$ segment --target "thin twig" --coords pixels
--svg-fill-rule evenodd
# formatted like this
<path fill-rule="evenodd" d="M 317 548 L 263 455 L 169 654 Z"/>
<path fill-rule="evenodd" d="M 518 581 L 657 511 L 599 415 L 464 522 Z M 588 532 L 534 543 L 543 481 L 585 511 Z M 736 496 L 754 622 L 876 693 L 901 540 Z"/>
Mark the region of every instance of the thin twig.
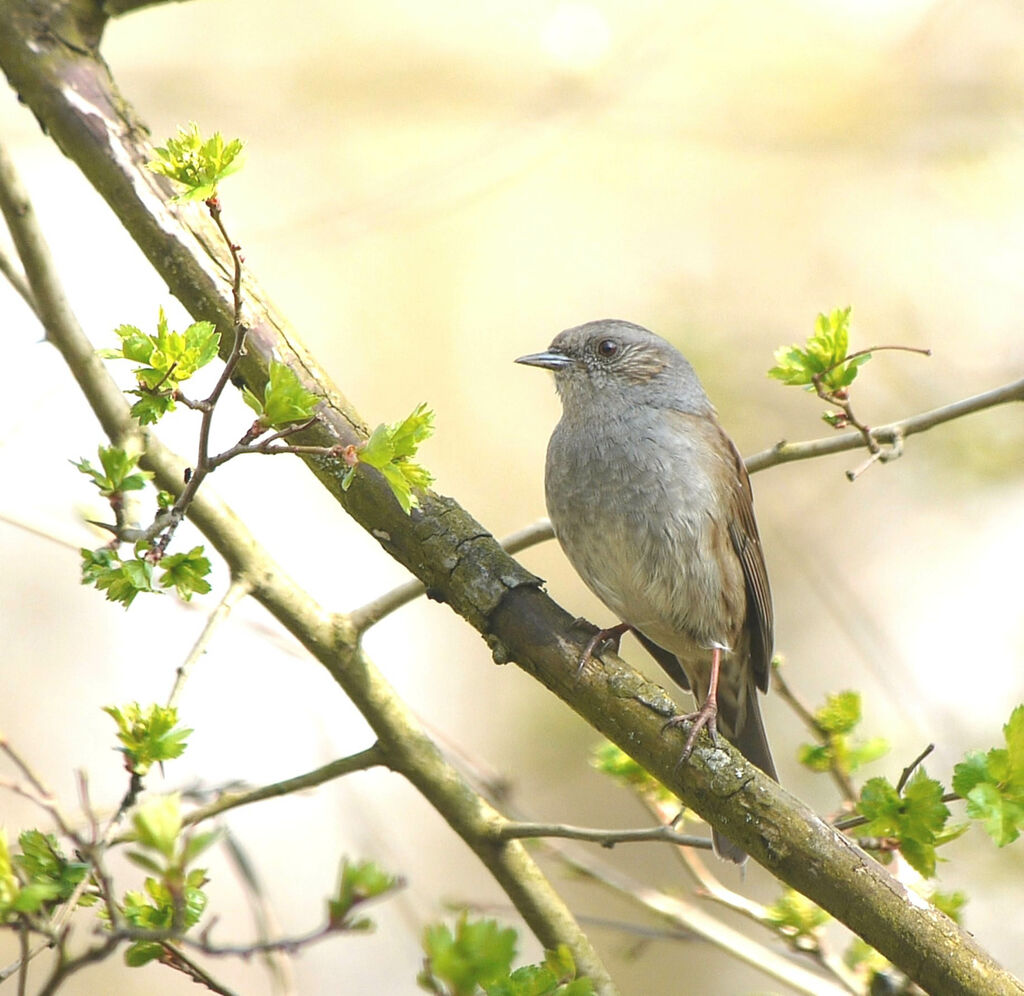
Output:
<path fill-rule="evenodd" d="M 253 590 L 251 584 L 245 577 L 235 577 L 231 582 L 220 601 L 208 617 L 202 631 L 185 659 L 176 670 L 174 683 L 167 701 L 168 708 L 176 706 L 192 668 L 205 653 L 216 630 L 230 615 L 234 607 Z"/>
<path fill-rule="evenodd" d="M 353 755 L 338 759 L 304 774 L 271 784 L 240 792 L 225 794 L 213 802 L 197 808 L 184 817 L 182 821 L 183 826 L 191 826 L 234 808 L 308 789 L 343 775 L 372 768 L 385 763 L 384 751 L 377 743 L 365 750 Z"/>
<path fill-rule="evenodd" d="M 495 835 L 500 840 L 528 838 L 560 838 L 597 843 L 609 848 L 621 843 L 660 841 L 688 848 L 711 849 L 712 843 L 709 837 L 680 834 L 670 826 L 660 825 L 655 827 L 627 830 L 587 828 L 563 824 L 518 822 L 510 821 L 501 825 Z"/>
<path fill-rule="evenodd" d="M 0 272 L 22 298 L 38 319 L 40 316 L 30 286 L 23 275 L 5 253 L 0 252 Z"/>
<path fill-rule="evenodd" d="M 935 744 L 931 743 L 908 765 L 904 768 L 896 786 L 896 793 L 901 795 L 904 788 L 914 771 L 935 749 Z"/>

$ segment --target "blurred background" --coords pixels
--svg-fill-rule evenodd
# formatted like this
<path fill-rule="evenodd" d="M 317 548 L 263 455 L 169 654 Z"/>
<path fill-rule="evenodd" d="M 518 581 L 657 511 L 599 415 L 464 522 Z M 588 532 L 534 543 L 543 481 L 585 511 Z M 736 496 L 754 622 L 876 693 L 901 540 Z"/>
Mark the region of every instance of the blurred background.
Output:
<path fill-rule="evenodd" d="M 854 348 L 892 342 L 933 349 L 933 357 L 878 353 L 855 385 L 856 412 L 875 425 L 975 394 L 1022 376 L 1024 291 L 1024 9 L 1011 0 L 767 0 L 763 3 L 517 0 L 274 4 L 252 0 L 208 0 L 146 9 L 110 25 L 102 50 L 123 92 L 160 142 L 187 121 L 247 140 L 247 167 L 221 190 L 228 224 L 254 273 L 370 425 L 403 417 L 421 400 L 436 410 L 437 433 L 421 452 L 438 483 L 499 537 L 543 516 L 543 451 L 559 410 L 550 377 L 512 364 L 568 326 L 599 317 L 624 317 L 658 330 L 691 358 L 743 454 L 828 433 L 815 398 L 766 378 L 775 348 L 805 339 L 818 312 L 853 305 Z M 865 736 L 886 736 L 893 752 L 863 772 L 893 778 L 932 741 L 927 771 L 946 782 L 965 751 L 996 745 L 1011 708 L 1023 700 L 1024 421 L 1018 405 L 985 412 L 909 439 L 904 458 L 847 481 L 856 452 L 769 470 L 753 480 L 789 683 L 812 705 L 842 687 L 863 691 Z M 3 284 L 0 301 L 7 374 L 1 395 L 0 618 L 6 644 L 0 726 L 71 811 L 78 806 L 74 771 L 86 770 L 95 806 L 112 806 L 125 788 L 106 703 L 162 701 L 210 606 L 141 597 L 128 614 L 78 585 L 78 546 L 100 543 L 81 517 L 107 517 L 89 484 L 67 461 L 95 455 L 99 427 L 21 300 Z M 377 934 L 334 938 L 293 961 L 297 992 L 414 993 L 422 926 L 445 915 L 445 903 L 468 902 L 517 923 L 491 878 L 407 784 L 381 770 L 231 814 L 230 830 L 258 869 L 280 934 L 316 927 L 342 854 L 373 859 L 408 879 L 404 892 L 372 911 Z M 371 656 L 441 742 L 480 776 L 506 779 L 515 804 L 531 818 L 622 828 L 647 823 L 635 801 L 589 769 L 595 733 L 515 667 L 495 668 L 483 642 L 443 606 L 420 601 L 391 616 L 366 639 Z M 337 689 L 256 607 L 245 605 L 217 635 L 180 703 L 192 746 L 152 789 L 279 780 L 370 744 L 370 732 Z M 81 322 L 97 346 L 113 345 L 116 324 L 152 325 L 162 304 L 180 329 L 186 317 L 99 199 L 8 91 L 0 93 L 0 133 L 31 191 Z M 296 460 L 235 461 L 211 481 L 288 570 L 330 609 L 348 610 L 405 579 L 403 571 L 343 515 Z M 626 993 L 785 991 L 777 984 L 699 941 L 669 941 L 622 928 L 655 921 L 546 862 Z M 945 850 L 939 885 L 968 891 L 967 928 L 1015 973 L 1024 973 L 1016 906 L 1024 880 L 1021 845 L 1000 852 L 975 828 Z M 829 781 L 800 770 L 794 755 L 808 735 L 781 701 L 769 696 L 764 712 L 784 784 L 826 814 L 838 803 Z M 256 928 L 225 852 L 213 853 L 209 891 L 218 943 L 251 940 Z M 187 993 L 192 984 L 154 966 L 134 973 L 114 964 L 80 973 L 66 992 Z M 569 612 L 611 622 L 551 543 L 521 556 Z M 690 883 L 666 849 L 645 845 L 599 855 L 656 886 L 685 890 Z M 241 993 L 271 992 L 259 964 L 221 961 L 212 970 Z M 745 876 L 717 867 L 726 884 L 769 902 L 778 886 L 755 866 Z M 46 817 L 6 792 L 0 810 L 9 838 Z M 233 398 L 218 417 L 218 441 L 233 442 L 252 416 Z M 192 453 L 196 426 L 185 412 L 168 424 L 167 441 Z M 627 640 L 623 652 L 654 676 L 657 669 Z M 140 875 L 115 863 L 122 886 L 138 888 Z M 10 937 L 1 938 L 2 963 L 16 956 Z M 523 958 L 540 954 L 524 932 Z"/>

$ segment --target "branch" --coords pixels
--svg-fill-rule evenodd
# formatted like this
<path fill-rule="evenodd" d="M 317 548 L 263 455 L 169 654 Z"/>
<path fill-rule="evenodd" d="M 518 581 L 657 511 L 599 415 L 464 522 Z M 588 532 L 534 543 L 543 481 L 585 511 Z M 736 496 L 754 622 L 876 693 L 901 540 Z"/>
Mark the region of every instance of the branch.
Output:
<path fill-rule="evenodd" d="M 242 806 L 308 789 L 353 772 L 366 770 L 385 763 L 385 754 L 379 745 L 375 744 L 363 751 L 331 762 L 311 771 L 295 777 L 253 789 L 237 792 L 226 792 L 213 802 L 197 808 L 182 818 L 183 827 L 196 825 L 212 817 Z"/>
<path fill-rule="evenodd" d="M 681 834 L 668 825 L 629 830 L 620 830 L 585 828 L 562 824 L 514 822 L 508 822 L 501 826 L 495 834 L 496 838 L 502 840 L 533 838 L 561 838 L 598 843 L 607 848 L 623 843 L 659 841 L 690 848 L 711 849 L 712 843 L 708 837 Z"/>
<path fill-rule="evenodd" d="M 871 435 L 877 442 L 897 445 L 908 436 L 928 430 L 943 423 L 1004 403 L 1024 401 L 1024 379 L 1019 379 L 998 388 L 870 430 Z M 859 448 L 865 444 L 860 432 L 849 432 L 841 435 L 794 443 L 780 442 L 769 449 L 749 457 L 745 462 L 749 472 L 754 473 L 784 463 L 812 458 Z"/>
<path fill-rule="evenodd" d="M 764 866 L 843 921 L 928 991 L 986 996 L 1024 991 L 965 931 L 908 891 L 874 861 L 726 745 L 714 750 L 702 736 L 689 764 L 676 765 L 683 742 L 677 732 L 661 735 L 665 716 L 676 710 L 664 692 L 609 652 L 580 678 L 574 667 L 585 642 L 571 617 L 540 590 L 540 581 L 502 551 L 494 539 L 453 500 L 427 492 L 411 517 L 404 514 L 380 475 L 366 471 L 344 492 L 338 468 L 312 457 L 308 465 L 340 504 L 440 600 L 446 602 L 484 636 L 497 662 L 516 661 Z M 209 222 L 168 203 L 166 184 L 142 167 L 151 154 L 144 128 L 117 93 L 102 62 L 59 39 L 80 37 L 74 5 L 53 0 L 8 0 L 0 6 L 0 60 L 9 80 L 64 152 L 79 165 L 192 316 L 232 329 L 230 265 Z M 487 834 L 497 816 L 453 771 L 360 649 L 350 620 L 326 614 L 277 567 L 232 514 L 203 489 L 189 513 L 236 574 L 249 577 L 256 597 L 318 658 L 372 723 L 390 766 L 401 772 L 424 794 L 489 868 L 545 947 L 568 940 L 581 973 L 594 977 L 600 993 L 615 989 L 572 917 L 517 842 L 495 845 Z M 301 443 L 324 446 L 358 444 L 367 433 L 363 422 L 248 278 L 242 291 L 249 306 L 247 352 L 238 372 L 251 391 L 260 391 L 272 355 L 291 366 L 303 385 L 325 399 L 319 421 L 301 434 Z M 58 343 L 109 433 L 118 438 L 131 430 L 125 403 L 107 377 L 101 381 L 88 343 L 73 336 Z M 147 463 L 164 489 L 179 490 L 183 464 L 148 436 Z M 797 458 L 783 445 L 775 462 Z M 832 452 L 858 445 L 839 441 Z M 48 31 L 38 30 L 45 11 Z"/>

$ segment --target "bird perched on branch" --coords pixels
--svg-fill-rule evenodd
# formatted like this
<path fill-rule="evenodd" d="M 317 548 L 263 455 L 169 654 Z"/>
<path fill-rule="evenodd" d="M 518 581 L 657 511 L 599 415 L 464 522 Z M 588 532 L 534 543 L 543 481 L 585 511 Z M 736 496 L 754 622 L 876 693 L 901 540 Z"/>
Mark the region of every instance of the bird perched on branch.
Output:
<path fill-rule="evenodd" d="M 516 362 L 552 370 L 564 411 L 548 445 L 545 480 L 546 505 L 558 542 L 581 578 L 622 624 L 598 633 L 585 652 L 581 667 L 600 643 L 631 629 L 674 680 L 696 696 L 697 711 L 671 720 L 668 725 L 691 724 L 682 759 L 689 757 L 700 730 L 706 727 L 713 740 L 719 731 L 764 773 L 777 778 L 759 710 L 756 690 L 767 691 L 773 638 L 772 602 L 747 472 L 689 362 L 669 343 L 638 324 L 602 319 L 560 332 L 546 351 L 517 358 Z M 742 863 L 744 851 L 715 831 L 715 851 L 727 859 Z"/>

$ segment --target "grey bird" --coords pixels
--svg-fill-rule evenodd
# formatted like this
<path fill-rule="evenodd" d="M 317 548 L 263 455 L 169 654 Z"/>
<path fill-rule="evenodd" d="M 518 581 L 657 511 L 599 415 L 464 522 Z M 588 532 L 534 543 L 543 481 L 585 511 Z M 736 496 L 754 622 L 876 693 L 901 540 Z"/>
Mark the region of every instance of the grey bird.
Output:
<path fill-rule="evenodd" d="M 698 711 L 671 719 L 668 725 L 691 724 L 682 759 L 689 757 L 700 729 L 706 728 L 714 741 L 718 730 L 753 764 L 777 780 L 758 704 L 757 689 L 767 692 L 773 640 L 773 609 L 748 474 L 691 365 L 670 343 L 641 326 L 618 320 L 599 320 L 560 332 L 546 351 L 517 358 L 516 362 L 552 370 L 564 411 L 547 449 L 545 487 L 547 508 L 558 542 L 580 577 L 623 624 L 598 633 L 581 659 L 581 668 L 601 641 L 631 629 L 675 682 L 694 693 Z M 745 852 L 716 831 L 713 835 L 716 853 L 738 863 L 746 859 Z"/>

